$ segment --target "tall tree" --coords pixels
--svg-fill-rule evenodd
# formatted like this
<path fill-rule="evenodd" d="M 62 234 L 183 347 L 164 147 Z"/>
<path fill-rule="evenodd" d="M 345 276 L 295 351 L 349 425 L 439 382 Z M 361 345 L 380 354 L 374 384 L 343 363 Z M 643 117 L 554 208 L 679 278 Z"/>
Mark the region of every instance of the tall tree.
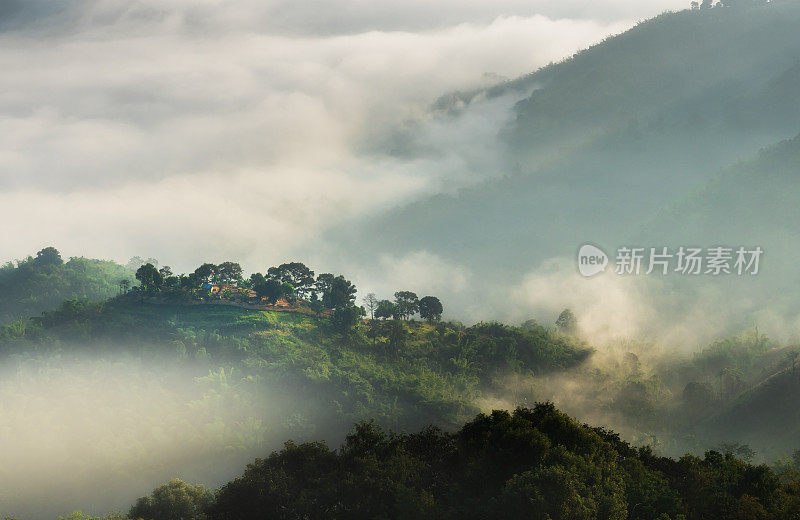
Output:
<path fill-rule="evenodd" d="M 273 304 L 282 296 L 284 295 L 284 289 L 281 283 L 277 279 L 271 278 L 258 283 L 259 284 L 254 285 L 253 289 L 256 293 L 259 299 L 266 298 L 268 303 Z"/>
<path fill-rule="evenodd" d="M 350 281 L 339 275 L 333 279 L 328 293 L 326 307 L 333 309 L 338 309 L 352 305 L 355 300 L 356 294 L 356 287 Z M 326 295 L 323 295 L 323 303 L 326 302 Z"/>
<path fill-rule="evenodd" d="M 150 263 L 146 263 L 139 268 L 136 273 L 136 279 L 139 280 L 145 292 L 152 293 L 157 292 L 162 286 L 164 282 L 164 279 L 160 272 L 156 269 L 154 265 Z"/>
<path fill-rule="evenodd" d="M 395 305 L 390 300 L 386 300 L 379 301 L 375 310 L 374 316 L 380 319 L 387 319 L 391 318 L 396 314 Z"/>
<path fill-rule="evenodd" d="M 322 299 L 323 303 L 327 307 L 326 299 L 326 295 L 329 295 L 332 284 L 335 277 L 332 273 L 322 273 L 317 276 L 314 288 L 315 290 Z"/>
<path fill-rule="evenodd" d="M 266 278 L 260 273 L 253 273 L 245 285 L 251 289 L 255 291 L 256 286 L 262 285 L 266 282 Z"/>
<path fill-rule="evenodd" d="M 41 250 L 37 252 L 37 255 L 34 261 L 38 265 L 42 266 L 49 265 L 59 265 L 63 264 L 63 261 L 59 251 L 55 248 L 50 246 L 51 247 L 46 247 Z"/>
<path fill-rule="evenodd" d="M 435 321 L 439 321 L 443 312 L 443 307 L 440 300 L 436 297 L 432 296 L 425 296 L 419 300 L 419 312 L 421 317 L 431 323 Z"/>
<path fill-rule="evenodd" d="M 231 283 L 240 281 L 243 273 L 242 269 L 239 263 L 227 261 L 222 263 L 216 268 L 221 282 L 226 283 Z"/>
<path fill-rule="evenodd" d="M 315 282 L 314 272 L 302 263 L 298 262 L 283 263 L 280 266 L 268 268 L 267 277 L 276 279 L 282 283 L 290 283 L 299 297 L 305 297 L 313 287 Z"/>
<path fill-rule="evenodd" d="M 336 309 L 331 319 L 331 322 L 335 331 L 348 338 L 356 326 L 361 315 L 361 309 L 351 305 Z"/>
<path fill-rule="evenodd" d="M 407 319 L 414 315 L 419 309 L 419 301 L 417 296 L 414 292 L 408 291 L 399 291 L 394 294 L 395 298 L 395 305 L 400 316 Z"/>
<path fill-rule="evenodd" d="M 368 293 L 364 299 L 365 307 L 367 312 L 369 313 L 370 319 L 375 319 L 375 311 L 378 305 L 378 299 L 374 293 Z"/>
<path fill-rule="evenodd" d="M 193 274 L 194 274 L 199 283 L 207 283 L 211 281 L 216 275 L 217 271 L 217 265 L 210 263 L 204 263 L 195 270 Z"/>

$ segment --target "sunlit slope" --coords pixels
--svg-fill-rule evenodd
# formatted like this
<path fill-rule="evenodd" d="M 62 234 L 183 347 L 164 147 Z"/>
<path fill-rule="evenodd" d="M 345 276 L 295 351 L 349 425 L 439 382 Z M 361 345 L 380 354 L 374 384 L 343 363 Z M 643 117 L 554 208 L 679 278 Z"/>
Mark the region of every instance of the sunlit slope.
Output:
<path fill-rule="evenodd" d="M 530 268 L 543 258 L 561 255 L 571 256 L 583 241 L 617 245 L 631 238 L 662 206 L 705 185 L 719 170 L 753 156 L 760 149 L 796 135 L 800 127 L 800 31 L 800 2 L 786 2 L 665 14 L 514 83 L 508 87 L 537 89 L 516 105 L 515 117 L 497 140 L 506 176 L 450 196 L 438 196 L 396 210 L 356 231 L 359 242 L 383 251 L 427 250 L 485 272 L 511 273 Z"/>
<path fill-rule="evenodd" d="M 105 303 L 71 302 L 25 325 L 0 329 L 0 356 L 7 360 L 9 356 L 72 355 L 87 353 L 100 358 L 125 354 L 149 363 L 178 362 L 202 375 L 215 370 L 233 368 L 247 387 L 258 382 L 280 382 L 291 396 L 304 402 L 297 413 L 318 424 L 333 423 L 345 427 L 359 418 L 376 417 L 397 428 L 414 427 L 428 423 L 455 424 L 477 409 L 476 400 L 509 373 L 547 372 L 576 366 L 586 359 L 591 350 L 581 342 L 539 326 L 522 328 L 493 324 L 480 324 L 467 328 L 459 324 L 432 324 L 397 321 L 361 323 L 353 330 L 341 331 L 331 319 L 297 313 L 250 310 L 228 305 L 156 304 L 129 298 L 120 298 Z"/>
<path fill-rule="evenodd" d="M 337 446 L 354 421 L 374 419 L 400 432 L 432 423 L 449 428 L 480 411 L 480 399 L 500 386 L 507 374 L 545 373 L 580 365 L 591 352 L 584 344 L 541 327 L 518 328 L 485 323 L 467 328 L 460 325 L 395 322 L 360 323 L 355 330 L 341 331 L 328 319 L 298 313 L 259 311 L 225 305 L 157 304 L 129 297 L 100 303 L 70 301 L 42 318 L 0 329 L 0 458 L 8 463 L 0 467 L 0 511 L 22 518 L 52 518 L 79 505 L 97 511 L 126 506 L 151 486 L 174 476 L 218 486 L 248 461 L 278 448 L 286 440 L 325 439 Z"/>

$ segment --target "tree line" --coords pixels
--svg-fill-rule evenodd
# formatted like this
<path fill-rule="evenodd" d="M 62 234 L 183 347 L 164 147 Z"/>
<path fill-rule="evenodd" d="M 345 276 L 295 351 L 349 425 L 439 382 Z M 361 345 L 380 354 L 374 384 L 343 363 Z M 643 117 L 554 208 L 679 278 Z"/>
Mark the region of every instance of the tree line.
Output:
<path fill-rule="evenodd" d="M 120 282 L 120 290 L 127 293 L 130 289 L 149 295 L 164 295 L 190 297 L 209 297 L 208 291 L 201 288 L 206 284 L 226 284 L 235 286 L 218 296 L 227 299 L 250 300 L 251 289 L 258 299 L 273 304 L 282 298 L 296 302 L 300 300 L 307 301 L 310 308 L 316 312 L 332 311 L 345 321 L 351 322 L 367 315 L 372 319 L 410 319 L 418 313 L 422 319 L 432 323 L 440 320 L 444 310 L 440 298 L 433 296 L 418 297 L 416 293 L 407 290 L 394 292 L 394 300 L 379 300 L 372 292 L 366 296 L 362 307 L 355 307 L 357 290 L 354 284 L 342 275 L 327 273 L 317 274 L 302 262 L 293 261 L 268 268 L 265 273 L 256 272 L 245 278 L 240 263 L 229 261 L 220 264 L 204 263 L 191 273 L 175 275 L 169 266 L 158 268 L 157 263 L 151 259 L 138 267 L 135 276 L 141 285 L 132 289 L 126 280 Z"/>

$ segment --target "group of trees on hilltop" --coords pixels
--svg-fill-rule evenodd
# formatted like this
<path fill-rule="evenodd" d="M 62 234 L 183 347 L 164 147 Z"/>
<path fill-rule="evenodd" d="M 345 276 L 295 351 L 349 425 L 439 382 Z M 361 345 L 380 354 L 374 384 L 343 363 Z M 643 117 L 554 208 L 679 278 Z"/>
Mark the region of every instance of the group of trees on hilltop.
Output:
<path fill-rule="evenodd" d="M 158 261 L 151 259 L 138 267 L 136 271 L 136 278 L 140 283 L 140 290 L 151 295 L 161 292 L 190 291 L 197 289 L 201 284 L 210 283 L 239 284 L 242 280 L 243 271 L 239 263 L 233 262 L 224 262 L 218 265 L 210 263 L 204 263 L 188 275 L 186 274 L 175 275 L 169 266 L 158 267 Z M 134 258 L 129 263 L 134 263 Z"/>
<path fill-rule="evenodd" d="M 312 309 L 318 312 L 326 310 L 339 311 L 354 306 L 357 292 L 355 285 L 343 276 L 330 273 L 317 274 L 303 263 L 295 261 L 268 268 L 265 274 L 257 272 L 245 279 L 240 264 L 233 262 L 224 262 L 220 264 L 204 263 L 188 275 L 174 275 L 168 265 L 158 269 L 154 263 L 148 261 L 137 268 L 136 275 L 142 292 L 150 295 L 166 292 L 191 293 L 205 283 L 233 284 L 243 290 L 238 294 L 229 294 L 229 298 L 248 299 L 246 290 L 253 290 L 259 299 L 265 299 L 269 303 L 274 303 L 282 298 L 293 299 L 307 299 Z M 438 297 L 431 296 L 418 297 L 413 291 L 399 291 L 394 294 L 395 300 L 378 300 L 372 292 L 366 296 L 365 307 L 360 314 L 349 313 L 344 321 L 350 322 L 365 314 L 372 319 L 409 319 L 418 313 L 421 318 L 429 322 L 440 321 L 444 308 Z"/>
<path fill-rule="evenodd" d="M 334 310 L 345 308 L 354 305 L 356 293 L 356 287 L 342 275 L 336 275 L 329 273 L 322 273 L 315 277 L 315 273 L 303 264 L 299 262 L 292 262 L 268 269 L 266 275 L 255 273 L 249 278 L 249 286 L 258 294 L 259 298 L 264 297 L 269 301 L 274 301 L 281 297 L 298 297 L 308 299 L 313 310 L 319 311 L 327 309 Z"/>
<path fill-rule="evenodd" d="M 155 294 L 163 292 L 191 292 L 208 283 L 234 285 L 239 291 L 238 295 L 233 293 L 228 296 L 246 298 L 247 290 L 253 290 L 259 299 L 264 298 L 272 304 L 281 298 L 295 299 L 296 298 L 309 299 L 312 305 L 320 310 L 327 309 L 334 310 L 352 305 L 355 299 L 356 287 L 342 275 L 323 273 L 315 277 L 315 272 L 300 262 L 291 262 L 267 268 L 266 274 L 255 272 L 248 278 L 243 278 L 243 269 L 239 263 L 228 261 L 220 264 L 204 263 L 189 274 L 174 275 L 168 265 L 158 269 L 153 262 L 144 263 L 136 270 L 136 279 L 140 282 L 141 291 L 148 294 Z"/>
<path fill-rule="evenodd" d="M 365 300 L 366 308 L 372 319 L 408 319 L 418 313 L 421 318 L 429 322 L 440 321 L 443 311 L 443 306 L 439 298 L 432 296 L 425 296 L 420 298 L 412 291 L 399 291 L 394 294 L 396 300 L 378 300 L 373 293 L 368 294 Z"/>

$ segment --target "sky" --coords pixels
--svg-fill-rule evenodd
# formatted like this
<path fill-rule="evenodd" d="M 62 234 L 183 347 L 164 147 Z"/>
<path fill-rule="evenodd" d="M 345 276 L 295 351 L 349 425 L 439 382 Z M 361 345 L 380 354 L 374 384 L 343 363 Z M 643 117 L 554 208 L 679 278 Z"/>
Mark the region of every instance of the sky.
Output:
<path fill-rule="evenodd" d="M 484 0 L 478 1 L 376 0 L 226 1 L 0 0 L 0 173 L 0 219 L 5 222 L 0 261 L 21 258 L 51 244 L 65 253 L 125 261 L 132 256 L 153 257 L 184 272 L 204 261 L 240 260 L 246 270 L 260 270 L 322 245 L 326 231 L 430 194 L 472 183 L 493 172 L 481 166 L 480 154 L 491 154 L 491 139 L 510 115 L 511 100 L 502 100 L 455 121 L 438 118 L 429 108 L 442 94 L 486 86 L 536 70 L 668 9 L 683 9 L 688 2 L 667 0 Z M 401 129 L 411 128 L 440 151 L 436 159 L 398 158 L 380 149 L 381 137 Z M 386 267 L 412 278 L 432 273 L 417 273 L 401 259 Z M 411 261 L 427 252 L 408 252 Z"/>

